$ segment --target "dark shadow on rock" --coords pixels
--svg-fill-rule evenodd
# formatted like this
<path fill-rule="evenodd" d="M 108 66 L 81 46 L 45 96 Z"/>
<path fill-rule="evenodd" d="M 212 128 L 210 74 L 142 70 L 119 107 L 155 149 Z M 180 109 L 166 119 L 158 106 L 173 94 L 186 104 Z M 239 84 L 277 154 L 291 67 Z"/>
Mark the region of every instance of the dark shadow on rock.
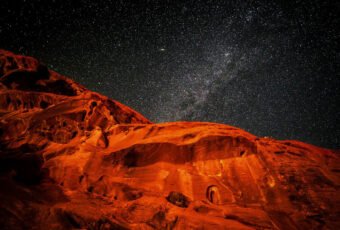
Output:
<path fill-rule="evenodd" d="M 186 208 L 188 207 L 190 203 L 189 198 L 182 194 L 182 193 L 171 191 L 169 194 L 166 198 L 169 202 L 179 207 Z"/>

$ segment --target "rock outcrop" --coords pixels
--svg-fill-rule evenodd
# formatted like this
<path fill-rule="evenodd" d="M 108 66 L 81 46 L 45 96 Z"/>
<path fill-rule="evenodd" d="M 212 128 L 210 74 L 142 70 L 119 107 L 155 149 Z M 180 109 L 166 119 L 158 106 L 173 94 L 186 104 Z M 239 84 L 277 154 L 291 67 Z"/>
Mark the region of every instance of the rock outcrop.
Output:
<path fill-rule="evenodd" d="M 193 122 L 179 122 L 154 124 L 135 111 L 115 101 L 86 89 L 74 81 L 48 69 L 34 58 L 16 55 L 6 51 L 0 52 L 0 229 L 199 229 L 336 229 L 340 227 L 340 205 L 339 201 L 340 167 L 339 153 L 296 141 L 283 141 L 257 137 L 237 128 L 221 124 Z"/>

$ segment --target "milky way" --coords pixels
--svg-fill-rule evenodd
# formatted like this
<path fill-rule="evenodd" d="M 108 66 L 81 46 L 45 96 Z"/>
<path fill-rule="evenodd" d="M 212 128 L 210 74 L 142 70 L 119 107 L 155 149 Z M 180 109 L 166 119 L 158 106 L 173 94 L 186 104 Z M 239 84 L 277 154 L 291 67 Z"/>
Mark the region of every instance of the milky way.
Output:
<path fill-rule="evenodd" d="M 9 1 L 4 0 L 1 6 L 0 48 L 33 56 L 43 61 L 51 68 L 74 79 L 87 87 L 128 105 L 140 112 L 154 122 L 185 120 L 207 121 L 225 123 L 240 127 L 259 136 L 271 136 L 281 139 L 296 139 L 331 148 L 340 148 L 339 78 L 339 23 L 339 5 L 334 1 L 141 1 L 136 5 L 128 1 L 23 1 L 21 5 L 11 6 Z"/>

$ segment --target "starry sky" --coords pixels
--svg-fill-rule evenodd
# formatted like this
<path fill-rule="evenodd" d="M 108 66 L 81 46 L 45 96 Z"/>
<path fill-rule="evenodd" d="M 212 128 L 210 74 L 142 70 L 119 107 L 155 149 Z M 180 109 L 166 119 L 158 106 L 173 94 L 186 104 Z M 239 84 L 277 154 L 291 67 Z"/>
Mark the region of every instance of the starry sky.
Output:
<path fill-rule="evenodd" d="M 238 0 L 234 1 L 204 0 L 180 1 L 172 0 L 136 1 L 78 0 L 70 1 L 60 0 L 22 1 L 2 0 L 0 7 L 0 48 L 38 58 L 52 69 L 74 79 L 88 88 L 117 100 L 135 109 L 154 122 L 176 121 L 181 120 L 219 122 L 239 127 L 259 136 L 271 136 L 278 139 L 295 139 L 330 148 L 340 148 L 340 98 L 339 53 L 340 3 L 333 0 L 286 1 L 262 0 Z"/>

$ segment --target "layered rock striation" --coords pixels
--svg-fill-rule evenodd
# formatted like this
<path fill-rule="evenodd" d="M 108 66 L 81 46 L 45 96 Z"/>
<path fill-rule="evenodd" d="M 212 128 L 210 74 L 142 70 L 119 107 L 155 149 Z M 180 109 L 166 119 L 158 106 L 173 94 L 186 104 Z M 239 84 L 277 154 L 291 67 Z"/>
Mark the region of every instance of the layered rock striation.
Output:
<path fill-rule="evenodd" d="M 340 227 L 339 214 L 340 161 L 338 152 L 321 148 L 297 141 L 279 141 L 267 137 L 261 138 L 234 127 L 222 124 L 195 122 L 178 122 L 154 124 L 137 112 L 118 102 L 86 89 L 70 79 L 52 71 L 34 58 L 16 55 L 3 49 L 0 53 L 0 223 L 1 229 L 184 229 L 335 229 Z"/>

